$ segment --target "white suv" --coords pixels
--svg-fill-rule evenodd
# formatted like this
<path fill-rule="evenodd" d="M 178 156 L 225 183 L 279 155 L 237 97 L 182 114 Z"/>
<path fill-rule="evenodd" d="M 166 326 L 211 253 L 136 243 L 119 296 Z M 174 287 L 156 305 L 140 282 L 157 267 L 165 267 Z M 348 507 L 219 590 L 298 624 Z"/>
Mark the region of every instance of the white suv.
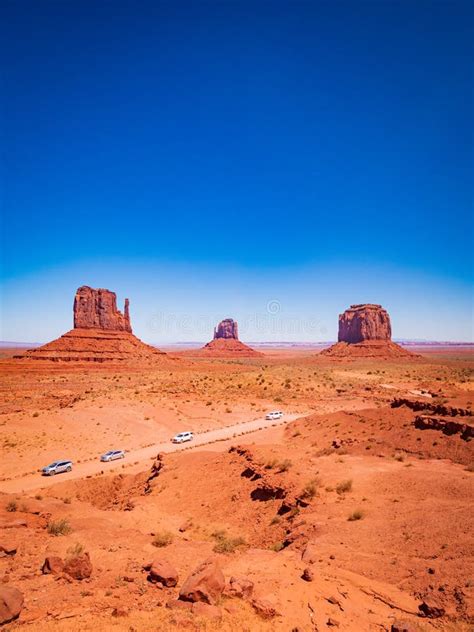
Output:
<path fill-rule="evenodd" d="M 283 414 L 281 411 L 273 411 L 269 413 L 267 413 L 265 419 L 268 420 L 274 420 L 282 418 Z"/>
<path fill-rule="evenodd" d="M 174 436 L 171 441 L 174 443 L 181 443 L 193 440 L 193 433 L 189 431 L 185 432 L 182 432 Z"/>

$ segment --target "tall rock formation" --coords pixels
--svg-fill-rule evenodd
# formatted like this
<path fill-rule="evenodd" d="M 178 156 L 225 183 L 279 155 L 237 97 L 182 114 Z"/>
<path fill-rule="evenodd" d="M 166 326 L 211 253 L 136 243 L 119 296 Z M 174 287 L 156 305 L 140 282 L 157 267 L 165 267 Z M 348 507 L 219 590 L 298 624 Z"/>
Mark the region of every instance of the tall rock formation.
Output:
<path fill-rule="evenodd" d="M 94 289 L 88 286 L 81 286 L 76 293 L 74 301 L 74 328 L 87 328 L 85 329 L 97 328 L 105 330 L 122 331 L 132 332 L 129 314 L 129 300 L 125 299 L 124 315 L 117 308 L 116 294 L 106 289 Z"/>
<path fill-rule="evenodd" d="M 352 344 L 362 342 L 366 340 L 380 340 L 391 341 L 391 327 L 390 318 L 386 310 L 379 305 L 373 304 L 358 304 L 353 305 L 342 314 L 339 315 L 339 326 L 338 341 Z"/>
<path fill-rule="evenodd" d="M 339 315 L 338 343 L 322 351 L 321 355 L 337 358 L 372 357 L 376 358 L 409 357 L 417 357 L 416 355 L 398 345 L 391 340 L 391 324 L 389 314 L 381 305 L 373 304 L 355 304 Z"/>
<path fill-rule="evenodd" d="M 214 333 L 213 340 L 208 343 L 202 348 L 196 351 L 191 352 L 191 355 L 197 356 L 220 357 L 257 357 L 263 355 L 243 343 L 238 338 L 238 323 L 230 318 L 228 318 L 221 321 L 214 329 Z"/>
<path fill-rule="evenodd" d="M 238 323 L 232 319 L 228 318 L 220 322 L 214 329 L 214 339 L 233 339 L 238 340 Z"/>
<path fill-rule="evenodd" d="M 125 298 L 124 313 L 117 309 L 116 294 L 106 289 L 95 289 L 88 286 L 82 286 L 76 291 L 73 309 L 74 328 L 57 339 L 40 347 L 31 350 L 16 358 L 54 361 L 83 362 L 124 362 L 147 363 L 154 362 L 165 354 L 157 349 L 144 343 L 132 333 L 129 310 L 129 300 Z"/>

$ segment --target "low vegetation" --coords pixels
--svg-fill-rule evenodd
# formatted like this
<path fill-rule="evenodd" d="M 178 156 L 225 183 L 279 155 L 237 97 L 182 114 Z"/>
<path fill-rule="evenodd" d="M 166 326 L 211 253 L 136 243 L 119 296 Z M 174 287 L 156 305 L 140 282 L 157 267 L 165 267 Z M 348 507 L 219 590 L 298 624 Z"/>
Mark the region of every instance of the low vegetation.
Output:
<path fill-rule="evenodd" d="M 212 536 L 216 541 L 216 542 L 213 548 L 214 552 L 221 553 L 232 553 L 240 547 L 244 546 L 246 543 L 245 539 L 239 536 L 235 537 L 228 536 L 226 532 L 222 530 L 220 530 L 213 533 Z"/>
<path fill-rule="evenodd" d="M 362 510 L 358 509 L 354 510 L 350 515 L 349 514 L 348 521 L 358 521 L 364 518 L 365 514 Z"/>
<path fill-rule="evenodd" d="M 47 527 L 47 532 L 51 535 L 57 536 L 64 535 L 71 533 L 72 529 L 68 520 L 66 519 L 59 519 L 57 520 L 48 522 Z"/>
<path fill-rule="evenodd" d="M 169 546 L 173 541 L 174 537 L 172 533 L 168 531 L 163 531 L 156 533 L 152 542 L 152 545 L 158 548 Z"/>
<path fill-rule="evenodd" d="M 337 485 L 336 490 L 336 492 L 340 495 L 352 491 L 352 481 L 353 480 L 350 479 L 343 481 Z"/>

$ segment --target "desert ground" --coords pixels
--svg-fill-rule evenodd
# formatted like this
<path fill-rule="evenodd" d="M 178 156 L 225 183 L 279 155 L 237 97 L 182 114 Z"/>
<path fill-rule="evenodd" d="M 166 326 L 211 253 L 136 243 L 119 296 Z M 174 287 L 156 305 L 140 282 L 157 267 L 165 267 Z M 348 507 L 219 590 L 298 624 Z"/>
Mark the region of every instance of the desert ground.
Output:
<path fill-rule="evenodd" d="M 470 347 L 415 348 L 420 358 L 340 360 L 322 357 L 312 348 L 272 349 L 255 358 L 194 358 L 192 351 L 172 351 L 151 367 L 14 360 L 15 350 L 3 349 L 0 364 L 2 458 L 0 468 L 0 582 L 20 590 L 25 600 L 20 615 L 4 629 L 59 630 L 220 630 L 310 632 L 334 629 L 352 631 L 440 630 L 465 632 L 474 629 L 474 543 L 472 511 L 474 497 L 473 386 L 474 353 Z M 225 590 L 199 607 L 177 597 L 188 575 L 208 558 L 224 574 Z M 42 572 L 47 557 L 84 561 L 88 553 L 91 566 L 81 579 L 61 570 Z M 53 460 L 64 458 L 74 461 L 73 472 L 45 478 L 39 470 Z M 148 569 L 151 562 L 171 565 L 176 577 L 169 587 Z M 169 439 L 182 430 L 193 430 L 196 441 L 176 448 Z M 125 460 L 102 464 L 98 457 L 109 449 L 126 449 Z M 281 420 L 266 422 L 265 413 L 279 408 L 285 414 Z"/>

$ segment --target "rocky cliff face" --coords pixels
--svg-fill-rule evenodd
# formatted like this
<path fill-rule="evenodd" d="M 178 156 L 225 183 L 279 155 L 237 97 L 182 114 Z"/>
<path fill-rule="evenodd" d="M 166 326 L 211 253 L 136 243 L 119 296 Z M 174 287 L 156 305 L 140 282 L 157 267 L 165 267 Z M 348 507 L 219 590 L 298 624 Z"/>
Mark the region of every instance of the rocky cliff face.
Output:
<path fill-rule="evenodd" d="M 124 314 L 117 309 L 116 298 L 116 294 L 106 289 L 96 289 L 86 286 L 82 286 L 77 290 L 74 301 L 74 328 L 92 329 L 90 328 L 114 331 L 123 331 L 132 332 L 129 313 L 129 301 L 125 298 Z"/>
<path fill-rule="evenodd" d="M 238 340 L 238 326 L 237 322 L 232 319 L 223 319 L 214 330 L 214 339 L 231 339 Z"/>
<path fill-rule="evenodd" d="M 373 304 L 360 304 L 352 306 L 339 316 L 339 326 L 338 341 L 353 344 L 373 340 L 391 341 L 391 327 L 390 318 L 386 310 L 379 305 Z"/>

